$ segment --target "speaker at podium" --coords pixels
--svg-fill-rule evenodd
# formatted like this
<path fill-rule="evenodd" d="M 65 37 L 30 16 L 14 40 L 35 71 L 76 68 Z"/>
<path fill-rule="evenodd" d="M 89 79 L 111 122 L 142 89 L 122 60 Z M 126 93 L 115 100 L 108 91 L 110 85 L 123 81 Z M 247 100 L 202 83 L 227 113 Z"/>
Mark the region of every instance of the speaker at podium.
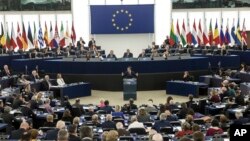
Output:
<path fill-rule="evenodd" d="M 137 88 L 137 79 L 138 73 L 134 73 L 136 72 L 132 71 L 132 67 L 130 66 L 128 66 L 126 72 L 122 72 L 123 80 L 123 99 L 126 100 L 130 100 L 128 99 L 133 98 L 135 101 L 137 98 L 137 92 L 136 94 Z"/>
<path fill-rule="evenodd" d="M 135 78 L 129 78 L 131 79 L 124 78 L 123 81 L 123 99 L 126 100 L 130 100 L 128 99 L 133 98 L 135 101 L 137 98 L 137 91 L 136 93 L 137 89 L 137 79 Z"/>

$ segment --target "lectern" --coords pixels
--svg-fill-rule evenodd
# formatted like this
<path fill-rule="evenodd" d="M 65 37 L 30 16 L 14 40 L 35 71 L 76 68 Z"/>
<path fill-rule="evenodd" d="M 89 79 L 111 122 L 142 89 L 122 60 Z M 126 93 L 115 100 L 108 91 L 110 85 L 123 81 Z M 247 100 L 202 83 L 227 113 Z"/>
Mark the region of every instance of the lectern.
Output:
<path fill-rule="evenodd" d="M 137 86 L 137 79 L 133 78 L 131 79 L 123 79 L 123 99 L 126 100 L 130 100 L 128 99 L 133 98 L 135 101 L 137 98 L 137 92 L 136 94 Z"/>

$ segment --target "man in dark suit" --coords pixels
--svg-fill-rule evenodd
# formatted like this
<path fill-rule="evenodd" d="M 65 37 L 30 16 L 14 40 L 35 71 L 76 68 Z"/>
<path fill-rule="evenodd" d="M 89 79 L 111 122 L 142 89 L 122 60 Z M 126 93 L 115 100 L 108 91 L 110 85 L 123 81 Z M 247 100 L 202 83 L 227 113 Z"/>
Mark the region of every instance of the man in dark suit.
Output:
<path fill-rule="evenodd" d="M 21 105 L 25 104 L 24 100 L 21 94 L 17 95 L 18 96 L 14 99 L 13 103 L 12 108 L 15 109 L 19 108 Z"/>
<path fill-rule="evenodd" d="M 85 42 L 81 36 L 79 41 L 77 41 L 77 46 L 78 48 L 83 47 L 84 47 L 85 43 Z"/>
<path fill-rule="evenodd" d="M 37 82 L 37 80 L 41 79 L 40 78 L 36 70 L 33 70 L 32 73 L 29 78 L 30 81 Z"/>
<path fill-rule="evenodd" d="M 79 115 L 81 115 L 85 113 L 84 108 L 83 110 L 83 105 L 80 104 L 80 100 L 78 97 L 75 101 L 75 102 L 72 106 L 72 110 L 74 108 L 78 108 L 80 113 L 76 113 Z"/>
<path fill-rule="evenodd" d="M 117 59 L 116 55 L 114 54 L 113 50 L 110 50 L 110 52 L 107 56 L 107 58 L 113 58 Z"/>
<path fill-rule="evenodd" d="M 185 71 L 183 77 L 183 81 L 192 81 L 193 79 L 193 78 L 189 73 L 188 71 Z"/>
<path fill-rule="evenodd" d="M 241 125 L 245 124 L 249 122 L 249 119 L 248 118 L 244 118 L 242 112 L 237 111 L 235 114 L 236 119 L 233 121 L 233 124 L 236 125 Z"/>
<path fill-rule="evenodd" d="M 11 70 L 9 69 L 8 65 L 4 65 L 3 69 L 1 73 L 1 76 L 6 76 L 10 77 L 12 74 Z"/>
<path fill-rule="evenodd" d="M 103 110 L 108 114 L 111 114 L 109 113 L 114 112 L 114 109 L 110 106 L 109 105 L 109 101 L 107 100 L 105 100 L 104 103 L 105 106 L 100 109 Z"/>
<path fill-rule="evenodd" d="M 77 126 L 73 124 L 73 125 L 68 126 L 69 137 L 68 140 L 71 141 L 81 141 L 80 137 L 77 135 Z"/>
<path fill-rule="evenodd" d="M 134 73 L 136 72 L 132 71 L 132 68 L 133 67 L 129 66 L 128 65 L 127 70 L 126 72 L 122 72 L 122 73 L 123 78 L 129 79 L 133 78 L 137 78 L 138 74 L 139 73 Z"/>
<path fill-rule="evenodd" d="M 20 126 L 20 128 L 11 132 L 10 139 L 15 140 L 19 140 L 24 132 L 28 131 L 30 127 L 28 123 L 25 121 L 23 121 Z"/>
<path fill-rule="evenodd" d="M 65 122 L 61 120 L 59 120 L 56 125 L 56 129 L 50 130 L 48 130 L 46 136 L 45 135 L 45 140 L 57 140 L 57 136 L 60 129 L 64 129 L 65 127 Z"/>
<path fill-rule="evenodd" d="M 124 53 L 123 58 L 133 58 L 133 54 L 131 53 L 129 49 L 126 49 L 128 50 Z"/>
<path fill-rule="evenodd" d="M 21 113 L 22 111 L 23 116 L 26 116 L 33 119 L 37 116 L 36 115 L 32 110 L 31 107 L 30 109 L 31 104 L 29 101 L 25 106 L 21 108 Z"/>
<path fill-rule="evenodd" d="M 10 114 L 11 108 L 11 107 L 6 106 L 4 109 L 4 113 L 1 114 L 1 118 L 2 118 L 4 123 L 8 124 L 7 131 L 7 133 L 11 133 L 9 132 L 12 131 L 14 127 L 13 126 L 13 122 L 15 119 L 13 114 Z"/>
<path fill-rule="evenodd" d="M 165 120 L 167 119 L 167 115 L 164 113 L 163 112 L 160 116 L 160 121 L 155 122 L 155 123 L 152 128 L 153 129 L 154 129 L 158 132 L 160 132 L 160 129 L 164 127 L 172 127 L 169 121 Z"/>
<path fill-rule="evenodd" d="M 96 42 L 93 37 L 92 37 L 88 44 L 89 49 L 91 49 L 95 44 L 96 46 Z"/>
<path fill-rule="evenodd" d="M 51 82 L 50 81 L 49 75 L 45 75 L 44 80 L 42 83 L 41 88 L 43 91 L 49 91 L 51 86 L 52 86 Z"/>
<path fill-rule="evenodd" d="M 116 125 L 115 124 L 112 120 L 112 115 L 111 114 L 107 114 L 106 119 L 106 121 L 101 124 L 103 125 L 101 125 L 103 129 L 105 128 L 116 129 Z"/>
<path fill-rule="evenodd" d="M 238 91 L 237 89 L 236 93 L 235 102 L 237 105 L 244 106 L 245 104 L 244 96 L 239 89 Z"/>
<path fill-rule="evenodd" d="M 140 54 L 139 54 L 138 58 L 142 58 L 146 57 L 145 49 L 144 48 Z"/>

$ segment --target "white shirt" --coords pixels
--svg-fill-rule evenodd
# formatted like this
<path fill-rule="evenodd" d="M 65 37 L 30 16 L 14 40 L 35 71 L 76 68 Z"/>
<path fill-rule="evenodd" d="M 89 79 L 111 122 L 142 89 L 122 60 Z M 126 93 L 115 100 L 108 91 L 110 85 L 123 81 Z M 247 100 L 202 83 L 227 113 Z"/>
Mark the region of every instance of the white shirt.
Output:
<path fill-rule="evenodd" d="M 58 78 L 57 81 L 58 86 L 62 86 L 66 84 L 65 83 L 63 79 L 64 78 Z"/>

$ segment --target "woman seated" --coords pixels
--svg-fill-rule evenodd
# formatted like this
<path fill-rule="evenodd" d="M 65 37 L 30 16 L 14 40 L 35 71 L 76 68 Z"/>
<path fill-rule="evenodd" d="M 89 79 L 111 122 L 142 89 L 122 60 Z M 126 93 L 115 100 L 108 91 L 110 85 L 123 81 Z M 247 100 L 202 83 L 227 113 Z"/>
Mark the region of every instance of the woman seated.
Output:
<path fill-rule="evenodd" d="M 71 114 L 70 110 L 66 109 L 63 114 L 62 119 L 63 121 L 72 123 L 73 122 L 73 118 Z"/>
<path fill-rule="evenodd" d="M 66 84 L 63 78 L 62 77 L 62 76 L 59 72 L 57 75 L 57 82 L 58 86 L 62 86 Z"/>
<path fill-rule="evenodd" d="M 150 115 L 148 114 L 147 113 L 144 107 L 141 107 L 139 110 L 139 112 L 137 116 L 138 122 L 150 122 L 151 120 L 150 119 Z"/>
<path fill-rule="evenodd" d="M 221 102 L 220 97 L 217 91 L 216 90 L 212 90 L 210 93 L 211 97 L 210 96 L 210 101 L 214 103 L 218 103 Z"/>
<path fill-rule="evenodd" d="M 192 81 L 193 79 L 193 78 L 189 73 L 188 71 L 185 71 L 183 77 L 183 81 Z"/>
<path fill-rule="evenodd" d="M 115 117 L 125 118 L 124 117 L 123 112 L 121 112 L 121 107 L 118 105 L 116 105 L 115 108 L 115 112 L 112 112 L 112 116 Z"/>
<path fill-rule="evenodd" d="M 211 127 L 207 130 L 206 135 L 207 136 L 214 136 L 216 134 L 222 134 L 223 132 L 223 131 L 219 126 L 219 121 L 217 119 L 213 119 L 211 123 Z"/>
<path fill-rule="evenodd" d="M 92 115 L 92 122 L 93 126 L 100 127 L 101 127 L 101 126 L 98 115 L 97 114 L 93 114 L 95 115 Z"/>
<path fill-rule="evenodd" d="M 176 138 L 180 138 L 186 135 L 190 135 L 194 133 L 193 132 L 191 128 L 191 126 L 188 122 L 184 122 L 184 124 L 183 122 L 181 126 L 182 130 L 177 132 L 175 135 Z"/>

